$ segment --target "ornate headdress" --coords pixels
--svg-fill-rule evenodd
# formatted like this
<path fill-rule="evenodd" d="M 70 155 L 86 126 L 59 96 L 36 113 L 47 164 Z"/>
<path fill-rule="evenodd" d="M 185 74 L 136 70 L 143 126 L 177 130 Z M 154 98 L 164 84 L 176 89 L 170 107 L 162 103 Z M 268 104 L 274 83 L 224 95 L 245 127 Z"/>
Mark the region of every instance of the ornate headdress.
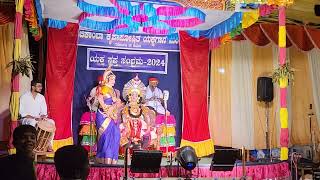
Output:
<path fill-rule="evenodd" d="M 139 78 L 137 74 L 134 78 L 127 82 L 124 86 L 123 92 L 123 96 L 124 98 L 128 96 L 130 94 L 134 92 L 135 92 L 141 97 L 142 97 L 144 100 L 145 96 L 146 87 Z"/>
<path fill-rule="evenodd" d="M 106 80 L 112 76 L 116 77 L 114 76 L 116 75 L 112 72 L 111 67 L 111 65 L 109 65 L 109 66 L 105 71 L 103 75 L 103 79 Z"/>

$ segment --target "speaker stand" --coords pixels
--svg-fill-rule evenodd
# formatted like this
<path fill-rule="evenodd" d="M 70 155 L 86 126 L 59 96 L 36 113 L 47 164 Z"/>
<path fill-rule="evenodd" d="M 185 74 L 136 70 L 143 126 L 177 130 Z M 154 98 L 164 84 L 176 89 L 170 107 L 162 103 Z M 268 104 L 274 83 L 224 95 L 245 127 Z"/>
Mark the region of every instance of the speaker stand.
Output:
<path fill-rule="evenodd" d="M 270 158 L 271 156 L 270 141 L 270 139 L 269 134 L 270 136 L 269 129 L 269 102 L 265 102 L 265 105 L 266 109 L 265 107 L 266 112 L 265 113 L 266 119 L 265 123 L 266 123 L 265 137 L 266 145 L 266 149 L 269 149 L 270 151 Z"/>

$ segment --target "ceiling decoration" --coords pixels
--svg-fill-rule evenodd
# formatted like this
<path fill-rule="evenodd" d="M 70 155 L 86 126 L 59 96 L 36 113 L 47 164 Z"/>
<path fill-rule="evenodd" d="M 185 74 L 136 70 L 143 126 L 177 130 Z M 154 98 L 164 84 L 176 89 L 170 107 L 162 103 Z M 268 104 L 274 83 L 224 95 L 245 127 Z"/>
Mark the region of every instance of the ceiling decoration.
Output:
<path fill-rule="evenodd" d="M 183 6 L 190 7 L 195 7 L 205 9 L 226 10 L 226 1 L 216 0 L 175 0 L 175 2 L 176 2 L 183 5 Z"/>
<path fill-rule="evenodd" d="M 187 31 L 191 36 L 198 37 L 202 36 L 212 40 L 227 35 L 226 37 L 219 39 L 229 39 L 241 33 L 242 29 L 248 27 L 256 22 L 260 16 L 264 16 L 270 14 L 274 8 L 265 4 L 232 4 L 230 0 L 204 0 L 200 1 L 182 0 L 169 0 L 165 1 L 161 0 L 109 0 L 105 1 L 95 0 L 80 0 L 68 2 L 64 0 L 41 0 L 44 4 L 44 15 L 49 21 L 49 27 L 62 28 L 66 25 L 65 21 L 69 22 L 78 23 L 81 28 L 107 32 L 122 35 L 133 33 L 143 33 L 153 35 L 165 35 L 170 39 L 178 39 L 178 31 L 183 30 Z M 70 11 L 61 10 L 60 8 L 53 8 L 60 4 L 60 6 L 69 6 Z M 66 14 L 62 17 L 60 14 Z M 202 4 L 199 2 L 207 2 Z"/>
<path fill-rule="evenodd" d="M 234 4 L 239 3 L 252 4 L 250 3 L 257 4 L 263 4 L 283 6 L 288 6 L 293 4 L 294 0 L 232 0 L 230 1 Z"/>
<path fill-rule="evenodd" d="M 206 14 L 198 9 L 179 6 L 160 6 L 150 3 L 140 3 L 125 1 L 120 1 L 110 0 L 115 7 L 108 7 L 91 4 L 83 0 L 78 0 L 77 6 L 83 11 L 79 18 L 80 27 L 119 34 L 125 34 L 137 32 L 141 29 L 143 33 L 162 35 L 169 35 L 177 33 L 177 28 L 187 28 L 196 26 L 205 22 Z"/>

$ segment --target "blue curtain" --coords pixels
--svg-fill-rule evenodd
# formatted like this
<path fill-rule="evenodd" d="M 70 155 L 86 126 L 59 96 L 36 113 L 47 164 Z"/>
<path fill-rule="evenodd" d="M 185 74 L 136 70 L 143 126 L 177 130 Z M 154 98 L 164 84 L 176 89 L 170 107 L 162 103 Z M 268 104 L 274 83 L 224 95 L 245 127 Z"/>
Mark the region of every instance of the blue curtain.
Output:
<path fill-rule="evenodd" d="M 177 130 L 176 143 L 177 147 L 180 143 L 181 136 L 182 116 L 182 101 L 181 92 L 180 63 L 179 52 L 168 52 L 168 64 L 167 75 L 146 73 L 139 73 L 139 77 L 146 86 L 148 85 L 148 77 L 155 77 L 159 79 L 159 83 L 158 87 L 163 90 L 169 90 L 170 96 L 168 102 L 168 110 L 175 116 L 177 123 L 176 132 Z M 73 134 L 74 142 L 77 143 L 78 139 L 79 125 L 81 116 L 84 112 L 89 111 L 88 106 L 87 108 L 85 99 L 89 94 L 91 89 L 97 85 L 97 77 L 103 74 L 103 71 L 86 70 L 87 60 L 87 48 L 80 46 L 78 48 L 76 70 L 74 87 L 73 108 L 72 124 L 73 130 Z M 134 77 L 136 73 L 126 72 L 114 72 L 116 76 L 116 81 L 115 88 L 122 92 L 124 84 Z"/>

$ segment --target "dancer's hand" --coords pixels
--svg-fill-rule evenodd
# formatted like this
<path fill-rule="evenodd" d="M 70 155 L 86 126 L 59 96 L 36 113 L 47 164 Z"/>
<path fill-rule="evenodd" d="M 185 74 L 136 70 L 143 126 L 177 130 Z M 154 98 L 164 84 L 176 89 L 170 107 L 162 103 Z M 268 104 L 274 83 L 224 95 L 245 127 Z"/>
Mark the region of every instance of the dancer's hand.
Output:
<path fill-rule="evenodd" d="M 28 116 L 22 117 L 25 118 L 36 119 L 36 118 L 30 115 L 26 115 Z"/>

